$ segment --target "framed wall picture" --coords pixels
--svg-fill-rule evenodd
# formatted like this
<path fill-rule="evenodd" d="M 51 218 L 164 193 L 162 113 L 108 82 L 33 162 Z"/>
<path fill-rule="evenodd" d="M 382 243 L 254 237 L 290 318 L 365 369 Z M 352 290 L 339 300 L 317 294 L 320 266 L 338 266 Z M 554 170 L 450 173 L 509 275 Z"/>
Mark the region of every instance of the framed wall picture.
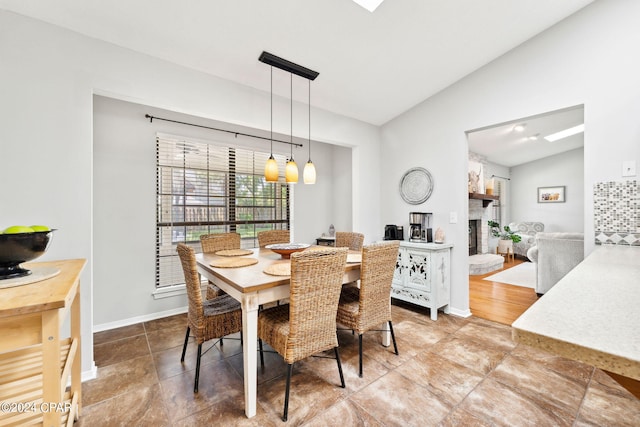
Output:
<path fill-rule="evenodd" d="M 551 187 L 538 187 L 537 199 L 538 203 L 558 203 L 566 201 L 565 194 L 565 186 L 555 186 Z"/>

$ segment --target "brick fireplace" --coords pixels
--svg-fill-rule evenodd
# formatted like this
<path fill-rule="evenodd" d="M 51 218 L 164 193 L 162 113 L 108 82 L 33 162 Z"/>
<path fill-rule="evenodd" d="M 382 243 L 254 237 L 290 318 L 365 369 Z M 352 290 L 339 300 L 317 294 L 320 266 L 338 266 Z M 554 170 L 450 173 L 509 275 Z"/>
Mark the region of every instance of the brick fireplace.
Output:
<path fill-rule="evenodd" d="M 489 231 L 488 222 L 490 218 L 490 211 L 488 207 L 483 207 L 483 200 L 471 199 L 469 201 L 469 255 L 482 254 L 488 253 L 489 249 Z"/>

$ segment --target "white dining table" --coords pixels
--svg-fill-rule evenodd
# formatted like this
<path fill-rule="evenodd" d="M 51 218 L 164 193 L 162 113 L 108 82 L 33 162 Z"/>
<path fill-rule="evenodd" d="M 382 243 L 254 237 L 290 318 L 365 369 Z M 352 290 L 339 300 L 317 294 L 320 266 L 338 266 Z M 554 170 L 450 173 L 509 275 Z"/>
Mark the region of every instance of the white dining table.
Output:
<path fill-rule="evenodd" d="M 258 310 L 260 305 L 285 299 L 289 297 L 289 286 L 290 276 L 278 276 L 265 273 L 265 269 L 273 264 L 290 263 L 290 259 L 284 259 L 278 254 L 268 249 L 260 248 L 254 248 L 252 254 L 244 257 L 257 259 L 257 264 L 235 268 L 222 268 L 212 267 L 211 264 L 223 257 L 210 253 L 196 254 L 198 272 L 241 303 L 242 313 L 243 349 L 245 412 L 246 416 L 250 418 L 256 415 L 257 395 L 257 332 Z M 360 262 L 347 262 L 342 283 L 348 283 L 358 280 L 360 276 Z M 382 344 L 388 347 L 390 339 L 388 332 L 383 332 Z"/>

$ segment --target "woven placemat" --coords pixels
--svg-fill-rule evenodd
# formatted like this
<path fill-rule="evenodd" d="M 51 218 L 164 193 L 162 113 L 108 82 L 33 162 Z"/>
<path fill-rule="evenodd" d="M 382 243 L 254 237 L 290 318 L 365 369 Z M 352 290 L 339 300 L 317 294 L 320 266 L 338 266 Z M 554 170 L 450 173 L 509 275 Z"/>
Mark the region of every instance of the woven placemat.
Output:
<path fill-rule="evenodd" d="M 277 276 L 291 276 L 291 264 L 288 262 L 283 262 L 281 263 L 275 263 L 270 265 L 263 270 L 266 274 Z"/>
<path fill-rule="evenodd" d="M 215 252 L 216 255 L 230 257 L 249 255 L 253 254 L 253 250 L 243 249 L 229 249 L 227 250 L 222 250 Z"/>
<path fill-rule="evenodd" d="M 346 262 L 349 263 L 361 263 L 362 261 L 362 254 L 360 253 L 349 253 L 348 255 L 347 253 L 347 258 Z"/>
<path fill-rule="evenodd" d="M 258 263 L 258 260 L 254 258 L 243 258 L 234 257 L 230 258 L 223 258 L 215 260 L 209 264 L 213 267 L 222 268 L 234 268 L 248 266 L 253 265 Z"/>
<path fill-rule="evenodd" d="M 16 278 L 0 280 L 0 289 L 8 288 L 13 287 L 25 285 L 45 280 L 54 277 L 60 273 L 60 269 L 55 267 L 32 267 L 31 270 L 32 274 Z"/>

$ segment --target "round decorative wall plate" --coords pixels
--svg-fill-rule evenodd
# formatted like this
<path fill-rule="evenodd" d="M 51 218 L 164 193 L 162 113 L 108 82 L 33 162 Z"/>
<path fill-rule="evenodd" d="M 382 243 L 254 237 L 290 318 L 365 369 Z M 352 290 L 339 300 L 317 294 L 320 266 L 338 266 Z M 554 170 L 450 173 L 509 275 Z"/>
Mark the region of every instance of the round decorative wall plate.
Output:
<path fill-rule="evenodd" d="M 404 201 L 410 204 L 416 205 L 425 202 L 430 196 L 433 190 L 434 185 L 432 175 L 425 169 L 420 167 L 416 167 L 408 170 L 403 176 L 400 182 L 400 194 Z"/>

